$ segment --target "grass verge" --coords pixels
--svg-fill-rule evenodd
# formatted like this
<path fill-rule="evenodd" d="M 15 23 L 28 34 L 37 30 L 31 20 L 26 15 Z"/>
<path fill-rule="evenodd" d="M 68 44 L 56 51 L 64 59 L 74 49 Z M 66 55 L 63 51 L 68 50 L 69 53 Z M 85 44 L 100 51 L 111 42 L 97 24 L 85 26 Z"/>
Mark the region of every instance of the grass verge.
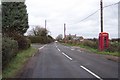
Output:
<path fill-rule="evenodd" d="M 17 54 L 10 62 L 7 67 L 3 70 L 2 77 L 5 78 L 14 78 L 14 77 L 18 71 L 22 68 L 25 63 L 32 55 L 36 53 L 37 49 L 30 47 L 29 49 L 25 50 L 22 51 Z"/>
<path fill-rule="evenodd" d="M 100 51 L 97 49 L 92 48 L 87 46 L 82 45 L 78 44 L 80 45 L 74 44 L 63 43 L 63 45 L 70 46 L 76 46 L 87 49 L 87 51 L 99 54 L 110 55 L 120 57 L 120 56 L 117 51 L 115 52 L 110 52 L 104 51 Z"/>

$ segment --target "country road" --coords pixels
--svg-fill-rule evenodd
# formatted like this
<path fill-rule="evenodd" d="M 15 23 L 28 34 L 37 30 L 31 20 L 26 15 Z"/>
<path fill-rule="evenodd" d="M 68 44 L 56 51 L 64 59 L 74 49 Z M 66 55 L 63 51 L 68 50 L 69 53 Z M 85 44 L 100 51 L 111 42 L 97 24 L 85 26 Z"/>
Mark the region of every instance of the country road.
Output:
<path fill-rule="evenodd" d="M 40 46 L 37 45 L 38 50 L 39 49 L 38 53 L 37 53 L 32 57 L 29 60 L 24 67 L 23 70 L 19 76 L 21 78 L 97 78 L 101 80 L 104 78 L 118 78 L 118 63 L 113 61 L 108 60 L 101 55 L 89 53 L 84 51 L 82 51 L 78 48 L 71 47 L 62 45 L 62 44 L 53 42 L 55 43 L 52 43 Z M 34 46 L 35 48 L 35 45 Z"/>

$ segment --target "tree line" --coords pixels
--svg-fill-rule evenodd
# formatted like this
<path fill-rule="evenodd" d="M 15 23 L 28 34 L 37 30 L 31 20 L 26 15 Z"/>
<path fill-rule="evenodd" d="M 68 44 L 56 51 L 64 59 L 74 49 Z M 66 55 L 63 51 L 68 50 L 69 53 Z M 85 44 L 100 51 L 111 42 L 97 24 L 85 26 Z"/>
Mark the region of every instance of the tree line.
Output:
<path fill-rule="evenodd" d="M 49 35 L 48 34 L 48 30 L 47 30 L 43 28 L 37 28 L 34 30 L 33 31 L 34 35 L 30 36 L 24 36 L 24 35 L 28 29 L 29 28 L 28 19 L 28 15 L 25 3 L 23 2 L 2 2 L 2 30 L 2 65 L 3 67 L 1 68 L 5 68 L 5 67 L 10 60 L 15 56 L 16 56 L 17 53 L 22 50 L 27 49 L 31 46 L 31 42 L 33 42 L 39 40 L 37 39 L 42 40 L 41 42 L 38 42 L 40 43 L 45 43 L 52 42 L 53 40 L 53 38 Z M 32 38 L 36 39 L 34 41 L 30 38 Z M 39 35 L 39 38 L 35 38 L 36 37 L 38 37 Z M 43 41 L 45 41 L 43 42 L 42 41 Z"/>
<path fill-rule="evenodd" d="M 48 34 L 50 32 L 48 30 L 40 26 L 35 26 L 35 28 L 33 28 L 29 31 L 28 36 L 28 37 L 31 41 L 33 43 L 39 43 L 44 44 L 53 42 L 55 40 L 52 38 L 53 37 Z"/>

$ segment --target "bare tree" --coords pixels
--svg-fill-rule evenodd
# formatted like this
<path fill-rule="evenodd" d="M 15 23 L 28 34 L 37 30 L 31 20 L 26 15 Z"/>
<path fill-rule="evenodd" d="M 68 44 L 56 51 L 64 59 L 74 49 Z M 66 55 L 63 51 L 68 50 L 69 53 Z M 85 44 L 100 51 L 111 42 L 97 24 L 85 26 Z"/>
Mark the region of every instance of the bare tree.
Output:
<path fill-rule="evenodd" d="M 36 27 L 29 31 L 29 35 L 36 36 L 47 36 L 47 35 L 49 31 L 46 29 L 42 27 L 38 26 L 36 26 Z"/>
<path fill-rule="evenodd" d="M 61 34 L 60 34 L 56 37 L 56 41 L 57 39 L 59 41 L 63 39 L 63 35 Z"/>

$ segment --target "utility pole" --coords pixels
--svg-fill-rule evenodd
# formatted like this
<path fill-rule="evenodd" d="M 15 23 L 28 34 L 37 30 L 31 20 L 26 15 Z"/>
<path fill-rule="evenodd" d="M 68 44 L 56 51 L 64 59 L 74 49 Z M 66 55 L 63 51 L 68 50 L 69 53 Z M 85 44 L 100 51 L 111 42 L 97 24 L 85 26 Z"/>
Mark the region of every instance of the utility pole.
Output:
<path fill-rule="evenodd" d="M 45 19 L 45 32 L 47 32 L 46 25 L 47 25 L 47 21 Z M 47 33 L 45 39 L 47 42 Z"/>
<path fill-rule="evenodd" d="M 64 39 L 66 43 L 66 24 L 64 22 Z"/>
<path fill-rule="evenodd" d="M 120 30 L 119 32 L 120 28 L 120 0 L 118 3 L 118 38 L 120 38 Z"/>
<path fill-rule="evenodd" d="M 47 21 L 45 19 L 45 28 L 46 30 Z"/>
<path fill-rule="evenodd" d="M 100 2 L 100 6 L 101 12 L 100 10 L 101 16 L 101 32 L 103 32 L 103 4 L 102 0 Z"/>
<path fill-rule="evenodd" d="M 99 50 L 102 51 L 108 48 L 109 44 L 109 34 L 107 32 L 103 32 L 103 4 L 102 0 L 100 0 L 100 7 L 101 21 L 101 33 L 99 33 Z"/>

